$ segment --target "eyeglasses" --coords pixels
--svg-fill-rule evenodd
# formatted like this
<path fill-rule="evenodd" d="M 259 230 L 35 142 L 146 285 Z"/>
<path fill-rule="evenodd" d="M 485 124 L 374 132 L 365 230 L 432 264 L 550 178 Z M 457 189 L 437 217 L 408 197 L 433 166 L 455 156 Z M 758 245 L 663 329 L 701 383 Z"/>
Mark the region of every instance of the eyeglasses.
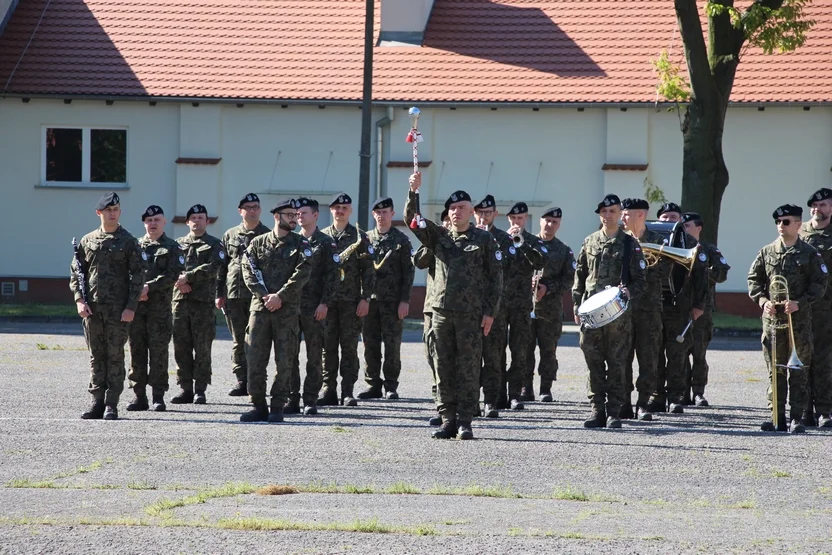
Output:
<path fill-rule="evenodd" d="M 791 225 L 792 224 L 792 220 L 786 219 L 775 219 L 776 226 L 777 225 L 782 225 L 787 227 Z"/>
<path fill-rule="evenodd" d="M 282 217 L 284 216 L 291 219 L 297 218 L 300 214 L 297 212 L 278 212 L 278 214 Z"/>
<path fill-rule="evenodd" d="M 249 211 L 256 211 L 261 209 L 260 205 L 245 205 L 241 207 L 242 210 Z"/>

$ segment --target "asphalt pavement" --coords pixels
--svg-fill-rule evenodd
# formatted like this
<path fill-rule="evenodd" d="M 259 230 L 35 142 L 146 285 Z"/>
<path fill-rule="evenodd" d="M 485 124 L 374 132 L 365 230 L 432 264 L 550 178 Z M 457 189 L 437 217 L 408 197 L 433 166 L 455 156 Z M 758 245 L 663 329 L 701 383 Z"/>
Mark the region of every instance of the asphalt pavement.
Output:
<path fill-rule="evenodd" d="M 586 370 L 575 333 L 565 334 L 558 352 L 560 366 L 554 403 L 529 402 L 525 411 L 503 412 L 498 420 L 475 419 L 475 441 L 433 441 L 427 419 L 435 413 L 430 397 L 430 377 L 418 331 L 407 331 L 402 354 L 401 401 L 364 401 L 357 407 L 324 407 L 316 417 L 288 416 L 284 424 L 240 424 L 246 402 L 225 394 L 233 384 L 228 333 L 221 328 L 214 346 L 214 377 L 206 406 L 168 406 L 168 412 L 126 413 L 129 391 L 122 398 L 119 422 L 83 421 L 78 416 L 88 407 L 88 356 L 79 324 L 6 322 L 0 329 L 0 553 L 275 553 L 558 553 L 692 553 L 697 552 L 832 553 L 832 431 L 812 429 L 803 436 L 759 432 L 765 410 L 766 371 L 756 338 L 717 338 L 712 345 L 708 408 L 691 407 L 682 415 L 659 414 L 652 423 L 626 421 L 622 430 L 584 430 Z M 283 495 L 259 495 L 253 491 L 268 485 L 282 486 Z M 171 394 L 175 392 L 175 366 L 171 357 Z"/>

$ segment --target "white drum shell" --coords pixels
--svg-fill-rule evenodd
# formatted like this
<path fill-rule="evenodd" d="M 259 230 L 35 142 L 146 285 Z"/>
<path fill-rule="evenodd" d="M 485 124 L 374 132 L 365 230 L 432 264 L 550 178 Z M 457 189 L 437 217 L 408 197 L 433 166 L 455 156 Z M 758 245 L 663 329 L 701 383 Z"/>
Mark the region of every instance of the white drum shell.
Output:
<path fill-rule="evenodd" d="M 583 327 L 590 329 L 596 329 L 604 326 L 614 321 L 626 312 L 629 304 L 620 289 L 616 287 L 611 287 L 595 294 L 586 299 L 580 306 L 578 310 L 578 315 Z"/>

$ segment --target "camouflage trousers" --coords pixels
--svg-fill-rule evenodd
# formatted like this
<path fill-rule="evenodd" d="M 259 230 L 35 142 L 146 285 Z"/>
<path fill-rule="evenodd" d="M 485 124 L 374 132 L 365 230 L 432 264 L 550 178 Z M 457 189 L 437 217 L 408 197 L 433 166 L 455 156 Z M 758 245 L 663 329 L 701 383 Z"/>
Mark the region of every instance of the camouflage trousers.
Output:
<path fill-rule="evenodd" d="M 129 342 L 131 358 L 131 367 L 128 376 L 131 388 L 139 388 L 144 389 L 149 384 L 155 391 L 165 391 L 169 389 L 168 363 L 169 357 L 169 344 L 171 340 L 173 323 L 170 304 L 156 303 L 152 300 L 139 303 L 139 305 L 129 330 Z"/>
<path fill-rule="evenodd" d="M 96 400 L 102 400 L 107 404 L 117 404 L 124 387 L 125 373 L 124 356 L 124 347 L 127 342 L 130 324 L 120 321 L 124 306 L 108 304 L 88 303 L 93 315 L 82 320 L 85 337 L 90 354 L 90 381 L 88 390 Z"/>
<path fill-rule="evenodd" d="M 482 361 L 480 377 L 480 382 L 483 392 L 484 402 L 495 407 L 506 402 L 506 373 L 505 369 L 506 359 L 507 333 L 505 312 L 501 310 L 495 316 L 489 335 L 482 338 Z"/>
<path fill-rule="evenodd" d="M 246 330 L 249 319 L 250 299 L 227 299 L 225 309 L 225 318 L 232 337 L 232 373 L 235 375 L 238 382 L 245 382 L 247 379 L 247 359 L 245 350 L 246 338 Z"/>
<path fill-rule="evenodd" d="M 625 374 L 626 391 L 628 396 L 634 389 L 638 391 L 638 402 L 644 404 L 648 402 L 651 395 L 656 391 L 657 383 L 657 368 L 663 342 L 661 308 L 654 310 L 634 310 L 629 314 L 632 321 L 633 339 L 628 353 Z M 633 381 L 634 376 L 633 363 L 637 358 L 639 371 L 635 387 Z"/>
<path fill-rule="evenodd" d="M 212 344 L 216 334 L 216 317 L 213 303 L 196 301 L 182 300 L 173 302 L 173 334 L 174 356 L 177 366 L 177 382 L 183 389 L 188 390 L 192 387 L 199 391 L 204 390 L 211 383 L 212 371 Z"/>
<path fill-rule="evenodd" d="M 398 380 L 401 372 L 401 358 L 400 354 L 403 330 L 403 321 L 398 318 L 398 311 L 399 301 L 387 301 L 371 300 L 368 314 L 363 320 L 363 334 L 365 369 L 364 373 L 366 382 L 372 387 L 381 387 L 382 382 L 386 391 L 396 391 L 399 384 Z M 384 348 L 384 358 L 382 367 L 382 344 Z M 381 377 L 382 369 L 384 376 L 383 383 Z"/>
<path fill-rule="evenodd" d="M 530 311 L 519 310 L 506 306 L 506 318 L 508 326 L 508 345 L 511 356 L 511 363 L 507 371 L 508 390 L 510 399 L 518 399 L 523 385 L 531 385 L 525 383 L 527 368 L 526 358 L 529 345 L 531 341 L 531 324 Z"/>
<path fill-rule="evenodd" d="M 352 396 L 354 385 L 358 378 L 359 361 L 358 356 L 358 345 L 361 328 L 361 320 L 356 314 L 358 301 L 338 301 L 329 306 L 325 326 L 323 381 L 324 387 L 328 390 L 335 391 L 340 367 L 342 397 Z M 339 346 L 340 348 L 340 365 L 339 362 Z"/>
<path fill-rule="evenodd" d="M 585 358 L 588 369 L 587 394 L 592 408 L 599 410 L 606 408 L 607 415 L 618 415 L 626 396 L 625 380 L 625 363 L 632 340 L 632 320 L 627 317 L 622 317 L 602 327 L 595 329 L 582 329 L 580 336 L 580 346 Z"/>
<path fill-rule="evenodd" d="M 712 311 L 708 308 L 693 324 L 689 333 L 692 333 L 692 351 L 691 349 L 692 361 L 690 364 L 690 375 L 686 377 L 686 391 L 691 388 L 693 395 L 703 395 L 708 381 L 709 368 L 706 357 L 708 347 L 713 335 L 713 320 Z"/>
<path fill-rule="evenodd" d="M 432 378 L 432 395 L 436 403 L 437 401 L 437 385 L 436 387 L 437 379 L 434 362 L 435 358 L 435 337 L 431 326 L 432 324 L 432 316 L 430 312 L 424 312 L 423 336 L 422 337 L 425 348 L 426 359 L 431 370 Z"/>
<path fill-rule="evenodd" d="M 808 389 L 808 371 L 813 363 L 813 346 L 811 318 L 799 318 L 793 315 L 795 346 L 798 357 L 804 366 L 802 370 L 789 370 L 784 367 L 790 357 L 791 352 L 789 332 L 785 325 L 785 318 L 781 321 L 776 329 L 776 348 L 775 359 L 778 365 L 777 386 L 778 409 L 785 406 L 787 396 L 793 418 L 800 418 L 807 405 Z M 763 332 L 761 340 L 765 362 L 768 370 L 769 384 L 767 391 L 768 408 L 772 407 L 771 355 L 772 339 L 772 321 L 763 317 Z"/>
<path fill-rule="evenodd" d="M 539 346 L 540 354 L 540 360 L 538 368 L 541 389 L 551 389 L 551 383 L 557 379 L 558 362 L 556 354 L 558 342 L 562 334 L 563 323 L 561 319 L 546 319 L 536 318 L 531 320 L 531 331 L 526 358 L 526 368 L 524 380 L 524 385 L 528 388 L 532 387 L 535 364 L 535 348 Z"/>
<path fill-rule="evenodd" d="M 481 326 L 482 316 L 478 313 L 471 313 L 433 308 L 431 328 L 435 335 L 436 349 L 435 365 L 437 377 L 437 408 L 444 421 L 455 421 L 470 422 L 478 409 L 480 374 L 480 366 L 482 358 L 482 341 L 483 335 Z"/>
<path fill-rule="evenodd" d="M 814 407 L 815 411 L 820 414 L 829 414 L 832 410 L 832 316 L 832 307 L 822 306 L 823 314 L 814 306 L 813 311 L 813 338 L 814 348 L 812 356 L 812 363 L 808 371 L 808 408 Z"/>
<path fill-rule="evenodd" d="M 273 348 L 276 371 L 270 391 L 273 405 L 283 406 L 289 399 L 292 364 L 297 354 L 298 346 L 299 320 L 296 306 L 284 306 L 275 312 L 263 311 L 253 311 L 250 315 L 246 340 L 248 392 L 254 405 L 264 404 L 266 399 L 267 371 L 269 360 Z"/>
<path fill-rule="evenodd" d="M 294 401 L 300 400 L 302 394 L 304 405 L 309 406 L 315 405 L 322 386 L 322 370 L 325 324 L 324 320 L 319 321 L 315 319 L 314 312 L 317 307 L 302 307 L 299 319 L 299 330 L 303 335 L 307 359 L 305 371 L 306 373 L 301 390 L 301 382 L 299 362 L 300 342 L 300 335 L 298 335 L 298 348 L 292 362 L 290 386 L 290 399 Z"/>
<path fill-rule="evenodd" d="M 684 401 L 685 392 L 686 358 L 692 347 L 692 335 L 689 330 L 685 335 L 682 344 L 675 340 L 689 322 L 691 312 L 689 308 L 664 305 L 662 313 L 663 337 L 663 343 L 658 360 L 657 370 L 656 393 L 651 397 L 651 401 L 676 403 L 680 404 Z"/>

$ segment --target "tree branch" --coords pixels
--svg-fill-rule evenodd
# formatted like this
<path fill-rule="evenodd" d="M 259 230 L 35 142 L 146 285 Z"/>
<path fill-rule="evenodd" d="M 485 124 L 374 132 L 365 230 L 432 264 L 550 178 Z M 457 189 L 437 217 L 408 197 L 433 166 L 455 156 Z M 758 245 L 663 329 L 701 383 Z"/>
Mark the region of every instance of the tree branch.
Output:
<path fill-rule="evenodd" d="M 693 98 L 701 102 L 708 102 L 713 88 L 713 81 L 711 75 L 707 49 L 705 42 L 696 0 L 674 0 L 675 8 L 681 36 L 685 49 L 685 53 L 689 76 L 691 81 L 691 90 Z"/>

